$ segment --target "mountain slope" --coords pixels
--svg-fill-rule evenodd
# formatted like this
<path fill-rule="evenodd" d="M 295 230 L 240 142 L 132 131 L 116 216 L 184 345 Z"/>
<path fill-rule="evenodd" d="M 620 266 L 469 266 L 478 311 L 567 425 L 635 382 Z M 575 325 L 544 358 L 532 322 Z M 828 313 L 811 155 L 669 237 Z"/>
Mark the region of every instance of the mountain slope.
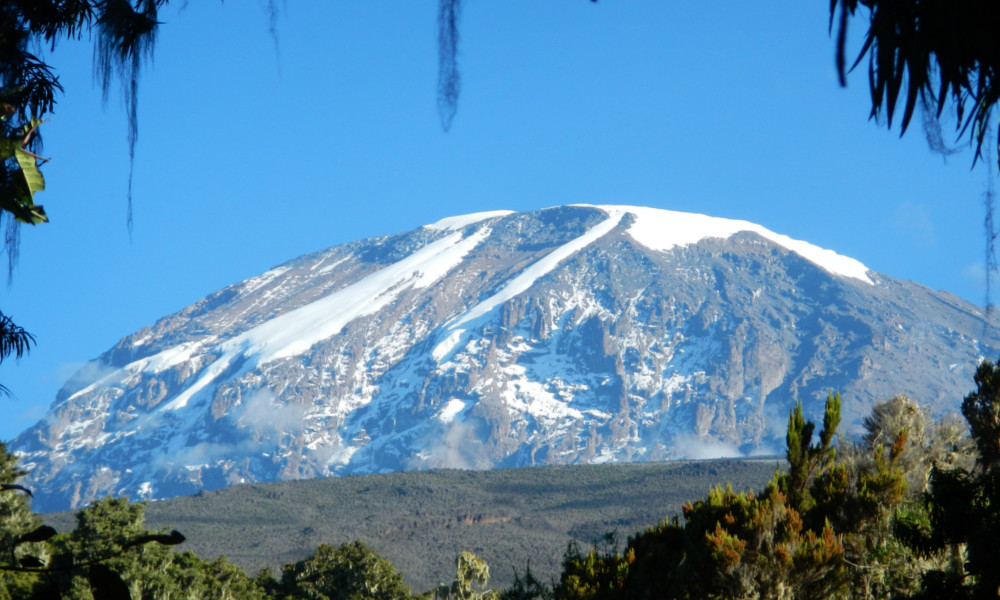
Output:
<path fill-rule="evenodd" d="M 410 232 L 355 242 L 303 257 L 219 292 L 126 338 L 76 375 L 60 392 L 47 417 L 14 440 L 45 508 L 76 506 L 108 493 L 156 499 L 244 482 L 442 467 L 472 468 L 633 461 L 781 450 L 787 411 L 797 397 L 814 413 L 831 388 L 844 393 L 846 423 L 857 422 L 875 401 L 904 392 L 943 411 L 954 407 L 971 385 L 971 375 L 979 359 L 996 356 L 1000 340 L 977 308 L 954 297 L 869 271 L 858 262 L 749 223 L 639 207 L 568 206 L 527 213 L 494 212 L 451 218 Z"/>

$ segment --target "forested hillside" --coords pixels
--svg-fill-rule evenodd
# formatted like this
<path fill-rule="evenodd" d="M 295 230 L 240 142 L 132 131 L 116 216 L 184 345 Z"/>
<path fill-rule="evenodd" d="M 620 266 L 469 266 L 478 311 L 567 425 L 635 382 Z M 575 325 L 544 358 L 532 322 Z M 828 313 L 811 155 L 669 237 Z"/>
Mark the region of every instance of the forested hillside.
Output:
<path fill-rule="evenodd" d="M 783 457 L 748 461 L 723 460 L 619 465 L 588 465 L 481 471 L 439 471 L 398 473 L 239 486 L 188 497 L 149 503 L 145 511 L 148 528 L 178 528 L 189 538 L 182 547 L 208 559 L 223 555 L 252 573 L 266 566 L 277 572 L 282 565 L 309 557 L 320 543 L 338 544 L 360 539 L 393 563 L 413 589 L 428 589 L 453 576 L 453 558 L 463 550 L 471 550 L 489 563 L 495 584 L 502 587 L 513 583 L 513 568 L 523 569 L 529 559 L 536 575 L 546 580 L 559 577 L 561 555 L 571 540 L 586 546 L 613 531 L 624 540 L 630 534 L 679 513 L 681 506 L 704 495 L 714 484 L 730 482 L 739 489 L 758 489 L 784 464 Z M 61 531 L 73 528 L 72 512 L 45 518 Z"/>

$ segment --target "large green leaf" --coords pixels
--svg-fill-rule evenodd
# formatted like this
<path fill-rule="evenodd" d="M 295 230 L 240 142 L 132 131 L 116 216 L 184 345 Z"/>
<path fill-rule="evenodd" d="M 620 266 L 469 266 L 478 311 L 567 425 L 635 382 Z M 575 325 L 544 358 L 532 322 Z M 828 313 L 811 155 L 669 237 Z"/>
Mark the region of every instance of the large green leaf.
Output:
<path fill-rule="evenodd" d="M 36 159 L 31 153 L 20 147 L 15 150 L 15 157 L 21 169 L 27 183 L 29 192 L 33 198 L 34 194 L 45 189 L 44 178 L 37 166 Z"/>
<path fill-rule="evenodd" d="M 17 221 L 31 224 L 48 223 L 48 218 L 42 206 L 36 205 L 34 201 L 34 194 L 45 189 L 44 177 L 38 167 L 36 156 L 24 148 L 24 138 L 2 136 L 0 140 L 0 162 L 12 158 L 16 159 L 17 167 L 7 164 L 8 173 L 14 177 L 0 191 L 0 211 L 8 211 Z M 20 171 L 21 178 L 14 175 L 14 171 Z M 41 124 L 33 121 L 31 125 Z"/>
<path fill-rule="evenodd" d="M 5 160 L 14 156 L 17 150 L 20 146 L 19 140 L 4 137 L 0 137 L 0 160 Z"/>
<path fill-rule="evenodd" d="M 0 211 L 8 211 L 18 221 L 23 223 L 36 224 L 48 222 L 48 219 L 42 206 L 34 204 L 23 188 L 13 188 L 8 186 L 0 189 Z"/>

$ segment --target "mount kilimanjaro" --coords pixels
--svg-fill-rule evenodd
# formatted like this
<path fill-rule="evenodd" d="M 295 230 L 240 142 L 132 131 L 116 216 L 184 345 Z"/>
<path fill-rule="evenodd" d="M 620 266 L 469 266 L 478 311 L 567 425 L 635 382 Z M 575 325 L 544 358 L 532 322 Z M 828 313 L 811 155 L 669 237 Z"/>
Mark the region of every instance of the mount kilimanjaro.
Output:
<path fill-rule="evenodd" d="M 815 418 L 830 390 L 842 392 L 846 429 L 856 425 L 874 403 L 904 392 L 938 413 L 953 410 L 970 388 L 978 361 L 999 356 L 1000 337 L 981 309 L 950 295 L 870 271 L 857 261 L 750 223 L 641 207 L 574 205 L 524 213 L 501 211 L 448 218 L 413 231 L 344 244 L 297 259 L 226 288 L 125 338 L 68 380 L 45 418 L 13 440 L 40 510 L 75 508 L 108 494 L 153 500 L 241 483 L 431 468 L 494 468 L 561 463 L 599 463 L 781 452 L 789 407 L 798 399 Z"/>

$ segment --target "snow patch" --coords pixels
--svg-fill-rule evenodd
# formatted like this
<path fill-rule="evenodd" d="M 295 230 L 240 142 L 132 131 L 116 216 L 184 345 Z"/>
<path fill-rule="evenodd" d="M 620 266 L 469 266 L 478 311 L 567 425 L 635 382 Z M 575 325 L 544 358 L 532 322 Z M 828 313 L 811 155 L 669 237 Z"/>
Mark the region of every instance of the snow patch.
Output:
<path fill-rule="evenodd" d="M 231 352 L 242 350 L 245 355 L 258 354 L 260 363 L 303 354 L 314 345 L 339 333 L 346 324 L 359 317 L 375 313 L 393 301 L 407 288 L 426 288 L 445 275 L 488 236 L 490 229 L 482 228 L 466 238 L 457 232 L 430 244 L 411 255 L 321 299 L 265 322 L 223 344 L 224 348 Z"/>
<path fill-rule="evenodd" d="M 243 287 L 240 291 L 244 294 L 254 291 L 266 285 L 282 274 L 289 271 L 290 267 L 282 266 L 270 270 L 260 275 L 247 280 L 243 283 Z"/>
<path fill-rule="evenodd" d="M 437 230 L 457 230 L 465 227 L 488 219 L 506 216 L 513 213 L 513 211 L 505 210 L 498 210 L 496 211 L 487 211 L 449 217 L 444 218 L 432 224 L 426 225 L 424 227 Z"/>
<path fill-rule="evenodd" d="M 639 243 L 653 250 L 666 251 L 676 247 L 693 244 L 707 238 L 728 238 L 739 232 L 746 231 L 755 233 L 783 247 L 835 275 L 859 280 L 871 285 L 875 283 L 867 276 L 868 268 L 859 261 L 820 247 L 773 232 L 759 225 L 747 221 L 719 218 L 693 213 L 688 213 L 645 207 L 610 205 L 593 206 L 611 214 L 626 212 L 633 214 L 636 218 L 627 233 Z"/>
<path fill-rule="evenodd" d="M 439 363 L 452 352 L 465 336 L 467 332 L 460 326 L 489 314 L 497 307 L 529 289 L 536 281 L 553 270 L 557 265 L 608 233 L 618 225 L 626 211 L 611 208 L 609 218 L 594 226 L 580 236 L 557 248 L 527 267 L 498 292 L 481 302 L 448 324 L 445 329 L 445 339 L 436 346 L 432 352 L 433 359 Z"/>
<path fill-rule="evenodd" d="M 215 335 L 198 341 L 189 341 L 166 349 L 152 356 L 142 359 L 146 362 L 143 370 L 149 372 L 158 373 L 180 364 L 190 361 L 196 351 L 215 340 Z"/>
<path fill-rule="evenodd" d="M 466 405 L 463 401 L 453 398 L 446 403 L 440 410 L 438 414 L 438 419 L 443 423 L 449 423 L 453 421 L 458 413 L 464 409 Z"/>
<path fill-rule="evenodd" d="M 321 299 L 278 316 L 218 345 L 222 355 L 208 367 L 200 379 L 164 406 L 162 410 L 175 410 L 186 406 L 192 397 L 211 383 L 242 355 L 251 359 L 241 368 L 245 372 L 258 365 L 280 359 L 304 354 L 316 344 L 337 334 L 354 319 L 375 313 L 391 303 L 405 290 L 426 288 L 444 276 L 461 262 L 466 255 L 488 237 L 491 230 L 484 226 L 467 237 L 457 232 L 431 243 L 405 258 Z"/>
<path fill-rule="evenodd" d="M 324 274 L 333 271 L 337 267 L 348 260 L 349 257 L 344 257 L 330 264 L 320 267 L 317 273 Z M 312 269 L 316 269 L 319 265 L 319 264 L 312 266 Z"/>

